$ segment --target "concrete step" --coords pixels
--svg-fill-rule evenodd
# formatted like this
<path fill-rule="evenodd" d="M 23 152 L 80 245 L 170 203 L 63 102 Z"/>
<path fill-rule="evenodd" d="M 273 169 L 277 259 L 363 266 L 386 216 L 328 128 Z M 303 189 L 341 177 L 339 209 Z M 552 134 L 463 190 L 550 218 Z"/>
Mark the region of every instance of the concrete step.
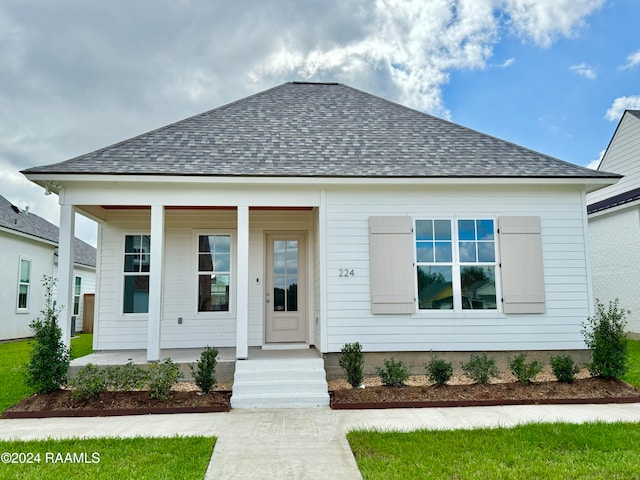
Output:
<path fill-rule="evenodd" d="M 323 359 L 317 358 L 312 359 L 280 359 L 268 360 L 262 359 L 239 361 L 236 364 L 231 402 L 232 408 L 294 408 L 320 406 L 329 405 L 328 389 Z"/>
<path fill-rule="evenodd" d="M 295 395 L 283 394 L 253 395 L 237 395 L 234 393 L 231 398 L 231 407 L 238 409 L 277 408 L 306 408 L 324 406 L 329 406 L 329 399 L 328 392 L 322 395 L 318 394 L 307 394 L 299 393 Z"/>

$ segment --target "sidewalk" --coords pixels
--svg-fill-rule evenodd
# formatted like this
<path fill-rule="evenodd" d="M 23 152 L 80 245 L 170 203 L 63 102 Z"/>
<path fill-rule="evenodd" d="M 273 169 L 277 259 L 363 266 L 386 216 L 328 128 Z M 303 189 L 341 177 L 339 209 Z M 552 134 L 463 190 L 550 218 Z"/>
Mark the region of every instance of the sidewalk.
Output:
<path fill-rule="evenodd" d="M 361 478 L 345 437 L 347 431 L 359 428 L 404 430 L 427 429 L 461 429 L 501 426 L 505 427 L 534 422 L 561 422 L 579 423 L 593 421 L 627 421 L 640 422 L 640 403 L 631 404 L 579 405 L 542 405 L 520 406 L 332 411 L 328 408 L 264 410 L 233 410 L 227 413 L 158 415 L 90 418 L 64 418 L 13 420 L 0 420 L 0 440 L 27 439 L 112 436 L 119 437 L 191 435 L 217 436 L 218 440 L 206 475 L 206 479 L 296 479 L 331 478 L 336 480 Z"/>

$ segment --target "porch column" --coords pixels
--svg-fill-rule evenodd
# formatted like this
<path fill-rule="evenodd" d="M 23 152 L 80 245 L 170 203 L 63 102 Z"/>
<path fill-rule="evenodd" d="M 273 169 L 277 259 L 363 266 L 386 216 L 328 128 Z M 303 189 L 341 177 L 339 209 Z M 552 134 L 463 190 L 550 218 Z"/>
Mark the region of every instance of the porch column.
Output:
<path fill-rule="evenodd" d="M 63 341 L 65 346 L 69 347 L 72 334 L 71 329 L 71 319 L 73 312 L 73 292 L 74 280 L 73 276 L 74 254 L 75 220 L 75 206 L 64 204 L 60 206 L 60 221 L 58 251 L 58 265 L 57 304 L 61 310 L 59 315 L 58 322 L 63 334 Z"/>
<path fill-rule="evenodd" d="M 245 205 L 239 205 L 237 208 L 237 263 L 236 288 L 237 292 L 236 299 L 236 314 L 237 318 L 236 331 L 236 355 L 237 359 L 246 359 L 248 356 L 248 293 L 249 271 L 249 208 Z"/>
<path fill-rule="evenodd" d="M 162 306 L 163 265 L 164 249 L 164 206 L 160 205 L 151 205 L 150 252 L 149 295 L 148 320 L 147 362 L 155 362 L 160 360 L 160 337 Z"/>

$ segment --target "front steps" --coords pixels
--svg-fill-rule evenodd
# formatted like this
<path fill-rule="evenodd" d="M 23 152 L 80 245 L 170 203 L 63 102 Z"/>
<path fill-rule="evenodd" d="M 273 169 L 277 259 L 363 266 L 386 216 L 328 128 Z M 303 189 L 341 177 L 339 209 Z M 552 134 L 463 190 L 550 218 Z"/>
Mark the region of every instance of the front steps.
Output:
<path fill-rule="evenodd" d="M 258 359 L 240 360 L 236 362 L 231 402 L 231 407 L 237 409 L 268 408 L 298 408 L 324 406 L 329 405 L 328 387 L 324 367 L 324 361 L 320 358 L 284 358 L 282 359 Z"/>

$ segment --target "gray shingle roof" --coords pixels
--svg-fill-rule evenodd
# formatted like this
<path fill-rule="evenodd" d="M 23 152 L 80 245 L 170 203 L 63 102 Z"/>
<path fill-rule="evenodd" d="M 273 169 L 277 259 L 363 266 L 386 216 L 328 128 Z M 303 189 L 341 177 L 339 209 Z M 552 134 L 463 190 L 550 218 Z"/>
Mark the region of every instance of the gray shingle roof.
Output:
<path fill-rule="evenodd" d="M 627 112 L 631 114 L 637 118 L 640 119 L 640 110 L 627 110 Z"/>
<path fill-rule="evenodd" d="M 59 238 L 59 228 L 42 218 L 32 213 L 24 211 L 13 205 L 5 198 L 0 195 L 0 227 L 22 233 L 36 238 L 43 239 L 58 244 Z M 78 264 L 94 267 L 96 266 L 96 249 L 90 245 L 75 237 L 74 242 L 74 261 Z"/>
<path fill-rule="evenodd" d="M 22 173 L 213 176 L 343 177 L 614 177 L 618 176 L 577 166 L 403 106 L 341 84 L 291 82 L 281 85 L 235 102 L 102 149 L 61 163 L 28 169 Z"/>

